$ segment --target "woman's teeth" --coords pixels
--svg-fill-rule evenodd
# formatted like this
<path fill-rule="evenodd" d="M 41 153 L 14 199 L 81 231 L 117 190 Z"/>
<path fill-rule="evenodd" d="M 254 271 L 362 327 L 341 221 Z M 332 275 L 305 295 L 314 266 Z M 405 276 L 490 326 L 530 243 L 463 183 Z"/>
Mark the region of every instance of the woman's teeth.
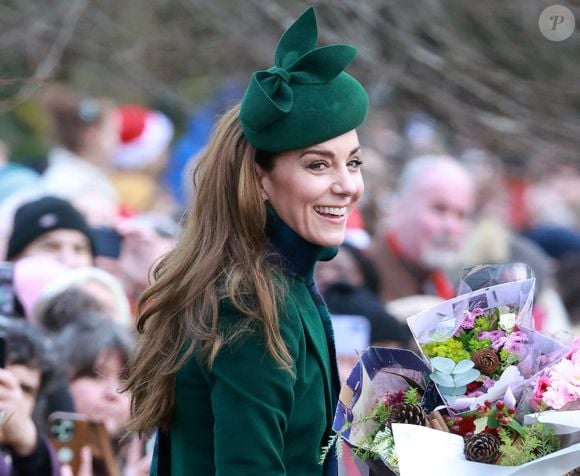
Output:
<path fill-rule="evenodd" d="M 344 215 L 346 211 L 346 207 L 321 207 L 317 206 L 313 208 L 317 213 L 326 215 L 330 215 L 340 217 Z"/>

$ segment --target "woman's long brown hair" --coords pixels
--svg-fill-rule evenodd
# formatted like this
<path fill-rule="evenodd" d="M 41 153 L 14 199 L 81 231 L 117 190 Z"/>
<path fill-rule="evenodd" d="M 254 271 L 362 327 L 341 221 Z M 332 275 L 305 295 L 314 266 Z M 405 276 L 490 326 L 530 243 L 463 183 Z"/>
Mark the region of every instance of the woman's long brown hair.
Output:
<path fill-rule="evenodd" d="M 185 219 L 182 233 L 176 247 L 159 262 L 154 271 L 153 283 L 140 298 L 138 309 L 139 318 L 137 326 L 140 336 L 138 348 L 130 366 L 124 390 L 130 391 L 132 400 L 132 416 L 127 429 L 147 434 L 155 428 L 167 429 L 171 423 L 175 401 L 175 374 L 193 354 L 210 369 L 221 348 L 258 324 L 267 349 L 283 368 L 290 369 L 291 359 L 279 330 L 277 307 L 280 291 L 272 280 L 274 271 L 266 263 L 266 242 L 265 238 L 266 208 L 261 195 L 255 160 L 256 151 L 244 137 L 238 117 L 240 106 L 236 106 L 223 116 L 217 125 L 209 144 L 199 158 L 194 176 L 195 200 Z M 220 328 L 218 304 L 226 296 L 244 316 L 235 331 L 225 334 Z"/>

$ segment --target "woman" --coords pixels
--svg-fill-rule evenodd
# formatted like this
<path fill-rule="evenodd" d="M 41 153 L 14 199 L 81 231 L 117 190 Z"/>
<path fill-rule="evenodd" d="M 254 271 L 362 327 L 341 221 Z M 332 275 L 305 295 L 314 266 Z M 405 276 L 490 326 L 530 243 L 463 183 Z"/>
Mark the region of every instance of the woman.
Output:
<path fill-rule="evenodd" d="M 91 420 L 103 423 L 109 435 L 118 466 L 122 469 L 122 474 L 144 475 L 150 461 L 141 453 L 140 458 L 135 459 L 135 455 L 131 455 L 135 447 L 143 450 L 143 443 L 134 436 L 126 439 L 123 429 L 129 416 L 129 395 L 119 393 L 122 376 L 133 347 L 133 339 L 126 327 L 112 322 L 108 316 L 94 313 L 87 314 L 66 326 L 56 338 L 56 347 L 62 350 L 63 361 L 68 364 L 69 387 L 74 406 L 74 411 L 87 416 Z M 109 475 L 103 461 L 95 458 L 93 462 L 94 471 L 84 470 L 92 476 Z"/>
<path fill-rule="evenodd" d="M 328 439 L 337 399 L 338 381 L 329 314 L 312 281 L 314 261 L 331 258 L 344 238 L 346 219 L 362 193 L 360 147 L 355 129 L 364 121 L 369 98 L 360 84 L 343 70 L 357 52 L 347 44 L 316 49 L 317 31 L 314 10 L 310 8 L 290 27 L 278 44 L 275 67 L 255 73 L 240 107 L 235 107 L 221 118 L 196 170 L 197 198 L 185 222 L 180 242 L 156 267 L 154 284 L 141 297 L 139 330 L 143 335 L 126 386 L 132 393 L 132 429 L 145 432 L 160 428 L 151 474 L 164 475 L 307 475 L 336 471 L 331 458 L 324 468 L 318 463 L 322 446 Z"/>

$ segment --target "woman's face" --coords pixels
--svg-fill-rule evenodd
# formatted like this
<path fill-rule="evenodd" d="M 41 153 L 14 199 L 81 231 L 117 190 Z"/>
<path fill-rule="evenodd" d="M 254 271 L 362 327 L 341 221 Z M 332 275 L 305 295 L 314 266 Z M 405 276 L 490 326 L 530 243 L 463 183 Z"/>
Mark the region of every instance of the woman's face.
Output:
<path fill-rule="evenodd" d="M 277 156 L 272 171 L 266 171 L 258 166 L 258 172 L 264 194 L 282 220 L 305 240 L 316 245 L 327 246 L 336 246 L 343 243 L 347 218 L 364 190 L 363 180 L 360 169 L 361 161 L 361 151 L 356 131 L 352 130 L 342 135 L 322 143 L 299 150 L 284 152 Z"/>
<path fill-rule="evenodd" d="M 81 376 L 71 382 L 70 388 L 76 411 L 84 414 L 96 421 L 102 421 L 111 436 L 117 435 L 128 419 L 130 406 L 128 395 L 119 393 L 121 382 L 122 360 L 120 354 L 115 351 L 101 353 L 95 367 L 95 374 L 91 376 Z"/>

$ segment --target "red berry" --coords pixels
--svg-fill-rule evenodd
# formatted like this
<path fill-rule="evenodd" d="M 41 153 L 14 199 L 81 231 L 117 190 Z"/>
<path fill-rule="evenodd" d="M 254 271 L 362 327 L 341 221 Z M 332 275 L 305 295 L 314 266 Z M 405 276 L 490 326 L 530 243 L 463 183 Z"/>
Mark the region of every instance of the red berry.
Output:
<path fill-rule="evenodd" d="M 516 411 L 515 407 L 510 408 L 508 409 L 508 413 L 511 415 L 513 415 L 517 412 Z"/>
<path fill-rule="evenodd" d="M 496 406 L 497 410 L 501 411 L 502 410 L 505 408 L 505 403 L 502 401 L 498 401 L 497 403 L 496 401 Z"/>
<path fill-rule="evenodd" d="M 455 419 L 455 423 L 457 424 L 461 424 L 461 423 L 463 420 L 464 419 L 460 416 L 456 416 Z"/>
<path fill-rule="evenodd" d="M 488 408 L 490 408 L 492 404 L 492 402 L 488 400 L 485 400 L 484 405 Z"/>
<path fill-rule="evenodd" d="M 506 425 L 510 423 L 511 422 L 511 418 L 505 416 L 499 419 L 499 421 L 504 425 Z"/>
<path fill-rule="evenodd" d="M 461 429 L 460 428 L 458 425 L 455 425 L 450 428 L 450 432 L 456 434 L 460 434 Z"/>

